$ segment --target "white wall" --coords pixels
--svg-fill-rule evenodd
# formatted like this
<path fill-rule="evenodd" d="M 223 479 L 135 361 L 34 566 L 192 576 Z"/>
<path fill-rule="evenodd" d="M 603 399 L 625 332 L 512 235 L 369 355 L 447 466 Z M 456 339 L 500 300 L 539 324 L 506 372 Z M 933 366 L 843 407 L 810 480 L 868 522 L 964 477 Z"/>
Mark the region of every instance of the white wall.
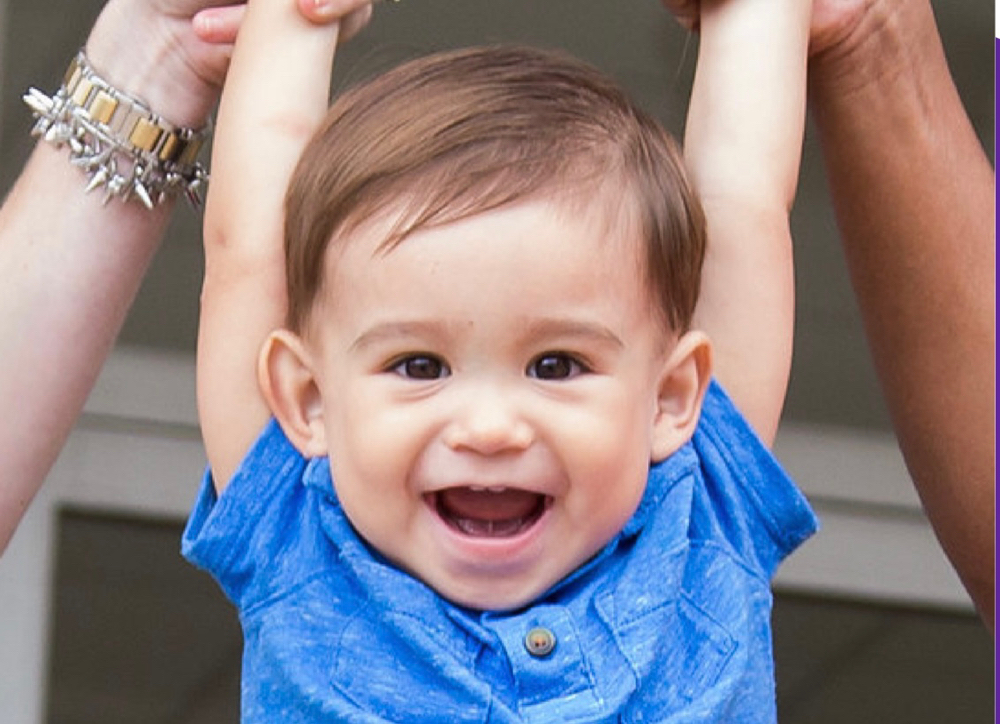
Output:
<path fill-rule="evenodd" d="M 44 716 L 44 689 L 54 566 L 55 526 L 60 505 L 75 505 L 93 509 L 183 519 L 190 508 L 205 462 L 196 424 L 193 358 L 121 349 L 110 358 L 80 420 L 46 482 L 0 562 L 0 710 L 4 724 L 38 724 Z"/>

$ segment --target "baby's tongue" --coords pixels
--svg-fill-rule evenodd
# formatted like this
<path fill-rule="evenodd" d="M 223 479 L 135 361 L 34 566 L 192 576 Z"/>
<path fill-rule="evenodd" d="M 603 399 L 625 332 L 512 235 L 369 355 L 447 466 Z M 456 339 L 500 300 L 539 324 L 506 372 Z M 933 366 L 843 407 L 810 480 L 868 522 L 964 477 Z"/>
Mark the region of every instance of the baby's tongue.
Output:
<path fill-rule="evenodd" d="M 544 501 L 543 496 L 527 491 L 508 488 L 495 492 L 462 487 L 443 490 L 438 493 L 438 508 L 442 516 L 450 523 L 468 535 L 489 536 L 502 536 L 515 534 L 535 517 Z"/>

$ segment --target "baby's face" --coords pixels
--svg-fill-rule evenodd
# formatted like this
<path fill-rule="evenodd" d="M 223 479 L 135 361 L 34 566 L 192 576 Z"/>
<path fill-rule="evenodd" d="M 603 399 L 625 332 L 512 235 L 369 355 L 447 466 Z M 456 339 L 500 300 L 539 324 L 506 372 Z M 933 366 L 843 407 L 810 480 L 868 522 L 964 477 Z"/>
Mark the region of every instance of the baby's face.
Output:
<path fill-rule="evenodd" d="M 417 232 L 390 251 L 376 251 L 383 237 L 375 224 L 366 225 L 328 257 L 324 292 L 314 312 L 308 340 L 313 350 L 326 442 L 338 497 L 357 531 L 386 557 L 456 603 L 480 609 L 508 609 L 528 603 L 597 552 L 633 514 L 644 492 L 658 407 L 658 389 L 670 344 L 644 290 L 634 241 L 609 228 L 599 211 L 571 212 L 549 201 L 532 201 Z"/>

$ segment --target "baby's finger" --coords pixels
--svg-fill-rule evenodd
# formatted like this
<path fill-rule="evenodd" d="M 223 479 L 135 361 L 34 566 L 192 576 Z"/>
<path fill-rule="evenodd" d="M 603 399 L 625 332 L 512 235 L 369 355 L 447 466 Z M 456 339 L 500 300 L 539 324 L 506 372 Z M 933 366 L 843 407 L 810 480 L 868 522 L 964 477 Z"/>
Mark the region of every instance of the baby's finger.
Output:
<path fill-rule="evenodd" d="M 340 33 L 340 37 L 341 43 L 351 38 L 367 25 L 372 15 L 372 5 L 369 3 L 354 11 L 343 20 Z"/>
<path fill-rule="evenodd" d="M 246 8 L 245 3 L 232 5 L 207 8 L 196 13 L 192 19 L 192 27 L 197 37 L 202 41 L 214 44 L 234 44 Z"/>
<path fill-rule="evenodd" d="M 325 24 L 345 17 L 363 7 L 371 4 L 372 0 L 297 0 L 298 7 L 303 16 L 316 24 Z"/>

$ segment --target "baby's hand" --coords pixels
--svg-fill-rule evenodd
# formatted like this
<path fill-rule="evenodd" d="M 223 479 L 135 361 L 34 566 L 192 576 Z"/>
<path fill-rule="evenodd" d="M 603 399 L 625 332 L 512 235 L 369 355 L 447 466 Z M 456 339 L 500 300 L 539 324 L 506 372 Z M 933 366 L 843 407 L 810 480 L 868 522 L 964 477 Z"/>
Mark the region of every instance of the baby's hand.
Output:
<path fill-rule="evenodd" d="M 341 25 L 340 40 L 347 40 L 364 27 L 370 17 L 372 0 L 366 0 L 360 3 L 356 0 L 296 0 L 299 9 L 303 16 L 316 23 L 324 23 L 340 19 Z"/>
<path fill-rule="evenodd" d="M 371 0 L 295 0 L 301 14 L 310 21 L 320 25 L 338 21 L 342 24 L 339 36 L 342 43 L 352 37 L 368 23 L 371 15 Z M 215 44 L 234 44 L 245 9 L 245 2 L 237 4 L 206 8 L 193 16 L 193 27 L 196 34 L 203 41 Z"/>

